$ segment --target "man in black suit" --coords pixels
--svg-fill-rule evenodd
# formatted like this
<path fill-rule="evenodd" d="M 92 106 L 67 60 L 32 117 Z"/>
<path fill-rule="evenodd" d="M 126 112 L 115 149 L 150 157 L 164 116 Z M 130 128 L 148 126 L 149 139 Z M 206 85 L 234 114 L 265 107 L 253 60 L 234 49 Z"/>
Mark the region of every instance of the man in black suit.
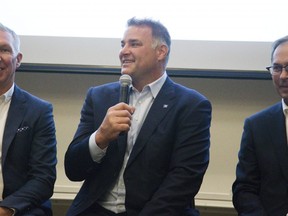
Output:
<path fill-rule="evenodd" d="M 239 154 L 239 160 L 236 171 L 236 180 L 233 185 L 233 202 L 236 209 L 240 216 L 285 216 L 288 212 L 288 151 L 287 142 L 288 112 L 287 113 L 288 104 L 288 35 L 274 42 L 272 46 L 271 62 L 271 66 L 267 67 L 268 71 L 271 73 L 273 82 L 275 87 L 282 99 L 282 101 L 255 114 L 245 120 L 244 129 Z"/>
<path fill-rule="evenodd" d="M 167 30 L 161 23 L 148 19 L 137 19 L 133 18 L 128 21 L 128 25 L 121 43 L 121 49 L 119 55 L 122 68 L 120 73 L 132 76 L 132 84 L 128 104 L 119 101 L 120 91 L 120 86 L 118 82 L 107 84 L 89 89 L 81 114 L 81 120 L 73 140 L 69 146 L 65 156 L 65 168 L 67 177 L 73 181 L 85 181 L 67 213 L 68 216 L 81 215 L 93 215 L 166 216 L 199 215 L 199 212 L 195 209 L 194 198 L 199 190 L 209 161 L 211 106 L 210 102 L 198 92 L 175 83 L 166 75 L 166 66 L 168 61 L 170 49 L 170 36 Z"/>
<path fill-rule="evenodd" d="M 20 41 L 15 32 L 1 24 L 0 25 L 0 138 L 1 154 L 0 193 L 0 216 L 23 215 L 36 216 L 52 215 L 51 206 L 49 199 L 53 193 L 54 184 L 56 177 L 56 146 L 55 129 L 51 104 L 40 99 L 19 88 L 14 82 L 15 72 L 20 65 L 22 58 L 22 54 L 20 51 Z"/>

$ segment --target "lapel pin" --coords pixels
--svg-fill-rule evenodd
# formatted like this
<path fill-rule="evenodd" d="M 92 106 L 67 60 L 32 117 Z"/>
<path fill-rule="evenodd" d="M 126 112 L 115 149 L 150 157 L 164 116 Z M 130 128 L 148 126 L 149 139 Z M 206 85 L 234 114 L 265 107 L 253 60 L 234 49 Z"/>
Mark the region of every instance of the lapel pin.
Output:
<path fill-rule="evenodd" d="M 165 104 L 164 103 L 163 108 L 168 108 L 168 106 L 169 105 Z"/>

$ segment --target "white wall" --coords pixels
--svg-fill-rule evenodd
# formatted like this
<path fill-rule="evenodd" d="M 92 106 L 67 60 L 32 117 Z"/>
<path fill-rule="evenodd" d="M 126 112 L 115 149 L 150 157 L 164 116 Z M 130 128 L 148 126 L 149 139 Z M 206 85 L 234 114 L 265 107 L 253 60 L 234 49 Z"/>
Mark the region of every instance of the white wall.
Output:
<path fill-rule="evenodd" d="M 172 41 L 171 54 L 168 66 L 170 68 L 200 69 L 247 70 L 264 71 L 266 66 L 270 65 L 270 52 L 271 42 L 254 42 L 212 41 L 194 41 L 176 40 Z M 92 65 L 99 66 L 119 67 L 118 55 L 120 48 L 120 39 L 106 38 L 89 38 L 67 37 L 24 36 L 21 36 L 22 46 L 21 50 L 24 54 L 23 63 L 40 63 L 61 64 Z"/>

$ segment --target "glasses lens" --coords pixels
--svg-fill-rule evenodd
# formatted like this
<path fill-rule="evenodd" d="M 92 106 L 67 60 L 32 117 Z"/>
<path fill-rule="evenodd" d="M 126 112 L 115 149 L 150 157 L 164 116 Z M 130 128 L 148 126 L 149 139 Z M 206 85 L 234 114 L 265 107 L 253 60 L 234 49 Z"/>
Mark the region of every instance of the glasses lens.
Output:
<path fill-rule="evenodd" d="M 273 64 L 272 69 L 274 73 L 278 73 L 282 72 L 282 68 L 284 68 L 280 65 L 274 65 Z"/>

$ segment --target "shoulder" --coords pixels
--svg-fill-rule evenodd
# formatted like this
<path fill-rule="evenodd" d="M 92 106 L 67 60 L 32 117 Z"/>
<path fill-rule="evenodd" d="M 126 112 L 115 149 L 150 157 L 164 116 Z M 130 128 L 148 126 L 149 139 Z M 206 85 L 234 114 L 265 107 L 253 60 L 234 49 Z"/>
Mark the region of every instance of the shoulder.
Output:
<path fill-rule="evenodd" d="M 31 107 L 37 107 L 41 108 L 46 107 L 52 107 L 52 104 L 49 102 L 28 92 L 25 90 L 24 90 L 17 86 L 15 86 L 14 92 L 12 98 L 13 101 L 13 97 L 14 98 L 19 101 L 21 101 L 27 104 Z"/>
<path fill-rule="evenodd" d="M 195 89 L 189 88 L 181 84 L 177 83 L 173 81 L 169 78 L 167 81 L 167 84 L 172 87 L 173 90 L 176 97 L 180 100 L 186 101 L 188 103 L 194 102 L 192 103 L 207 101 L 205 102 L 210 103 L 209 99 L 204 95 Z"/>
<path fill-rule="evenodd" d="M 98 94 L 100 93 L 107 94 L 111 94 L 111 91 L 118 91 L 120 86 L 119 82 L 114 82 L 110 83 L 104 84 L 98 86 L 90 87 L 88 90 L 87 94 L 96 94 L 94 93 Z"/>
<path fill-rule="evenodd" d="M 263 118 L 268 117 L 272 115 L 278 115 L 283 112 L 281 102 L 277 103 L 261 110 L 260 111 L 253 114 L 246 119 L 254 121 L 260 119 L 265 119 Z"/>
<path fill-rule="evenodd" d="M 269 125 L 270 125 L 272 121 L 277 122 L 282 121 L 284 118 L 281 102 L 278 103 L 273 105 L 259 111 L 247 117 L 244 122 L 244 128 L 249 127 L 259 130 L 266 130 Z"/>

